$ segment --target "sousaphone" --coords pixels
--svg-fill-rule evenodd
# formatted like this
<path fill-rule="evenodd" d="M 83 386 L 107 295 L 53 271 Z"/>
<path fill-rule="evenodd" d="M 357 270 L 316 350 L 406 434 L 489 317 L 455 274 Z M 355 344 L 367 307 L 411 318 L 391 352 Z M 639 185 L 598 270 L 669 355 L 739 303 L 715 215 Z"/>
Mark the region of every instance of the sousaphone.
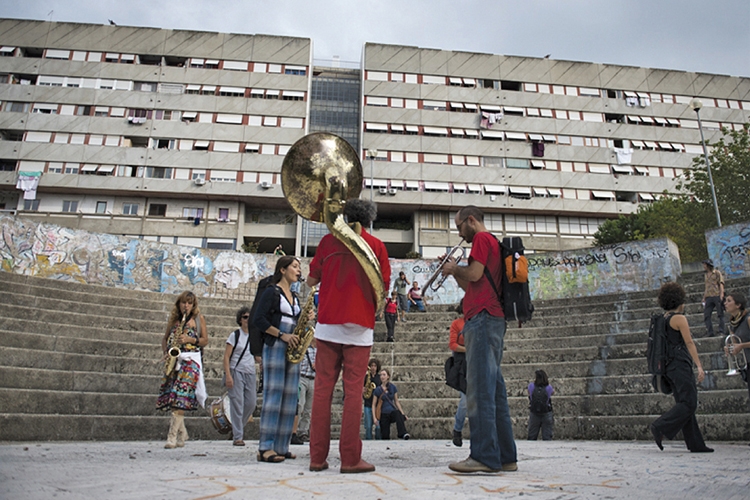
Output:
<path fill-rule="evenodd" d="M 376 310 L 380 312 L 384 307 L 385 287 L 379 262 L 369 245 L 345 222 L 343 212 L 347 200 L 359 197 L 362 187 L 363 176 L 361 163 L 355 150 L 342 138 L 330 133 L 320 132 L 307 135 L 296 142 L 287 153 L 282 165 L 281 176 L 282 187 L 284 195 L 296 213 L 307 220 L 325 223 L 332 235 L 340 241 L 353 253 L 365 272 L 372 286 L 377 302 Z"/>

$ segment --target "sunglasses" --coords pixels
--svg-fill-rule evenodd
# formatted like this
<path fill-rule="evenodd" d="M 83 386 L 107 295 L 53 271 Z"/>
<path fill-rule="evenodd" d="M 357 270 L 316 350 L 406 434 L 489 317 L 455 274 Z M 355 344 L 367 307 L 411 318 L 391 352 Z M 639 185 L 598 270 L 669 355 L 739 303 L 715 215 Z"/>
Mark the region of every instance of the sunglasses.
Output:
<path fill-rule="evenodd" d="M 250 315 L 248 314 L 241 316 L 242 319 L 249 319 Z"/>

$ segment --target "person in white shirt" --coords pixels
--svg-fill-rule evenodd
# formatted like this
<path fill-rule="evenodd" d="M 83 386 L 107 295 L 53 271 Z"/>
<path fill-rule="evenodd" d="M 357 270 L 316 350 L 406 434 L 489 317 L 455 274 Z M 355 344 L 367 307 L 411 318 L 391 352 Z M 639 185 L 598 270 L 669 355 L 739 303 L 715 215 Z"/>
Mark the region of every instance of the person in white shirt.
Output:
<path fill-rule="evenodd" d="M 244 446 L 244 426 L 254 412 L 257 402 L 255 357 L 250 352 L 248 325 L 250 318 L 250 308 L 242 307 L 236 314 L 236 322 L 240 327 L 230 334 L 227 339 L 223 362 L 225 377 L 225 385 L 228 391 L 230 402 L 230 415 L 232 424 L 233 442 L 234 446 Z"/>

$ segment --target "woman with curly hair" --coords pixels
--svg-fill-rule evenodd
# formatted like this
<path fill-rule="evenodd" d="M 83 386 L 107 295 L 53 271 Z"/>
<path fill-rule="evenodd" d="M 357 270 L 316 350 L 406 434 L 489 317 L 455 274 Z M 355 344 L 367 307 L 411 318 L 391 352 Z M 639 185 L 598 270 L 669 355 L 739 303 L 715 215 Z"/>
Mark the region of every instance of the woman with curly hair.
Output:
<path fill-rule="evenodd" d="M 663 450 L 662 439 L 665 437 L 671 440 L 682 430 L 684 440 L 689 450 L 696 453 L 713 452 L 714 450 L 706 446 L 695 417 L 698 399 L 697 387 L 693 371 L 693 362 L 698 368 L 697 383 L 704 381 L 705 374 L 684 313 L 686 293 L 678 283 L 671 282 L 663 285 L 659 291 L 658 298 L 659 304 L 665 312 L 666 329 L 669 357 L 666 368 L 666 378 L 672 388 L 675 405 L 650 425 L 650 430 L 659 449 Z"/>
<path fill-rule="evenodd" d="M 167 442 L 165 448 L 183 447 L 188 436 L 184 422 L 184 411 L 196 411 L 199 405 L 204 408 L 207 396 L 202 365 L 201 350 L 208 344 L 208 339 L 205 319 L 199 310 L 197 298 L 193 292 L 186 291 L 178 296 L 170 313 L 167 328 L 161 344 L 165 362 L 170 348 L 175 342 L 180 351 L 173 371 L 164 376 L 157 401 L 157 409 L 172 410 Z"/>

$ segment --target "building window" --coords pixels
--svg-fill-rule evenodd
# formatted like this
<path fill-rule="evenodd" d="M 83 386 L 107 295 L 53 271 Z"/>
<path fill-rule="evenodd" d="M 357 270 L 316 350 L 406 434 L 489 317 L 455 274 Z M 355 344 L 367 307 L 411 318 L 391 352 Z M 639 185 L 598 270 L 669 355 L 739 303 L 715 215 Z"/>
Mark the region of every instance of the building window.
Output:
<path fill-rule="evenodd" d="M 78 201 L 63 201 L 62 210 L 62 212 L 74 213 L 77 212 L 78 208 Z"/>
<path fill-rule="evenodd" d="M 106 212 L 107 206 L 107 202 L 105 201 L 97 201 L 96 206 L 96 213 L 99 214 L 105 214 Z"/>
<path fill-rule="evenodd" d="M 203 213 L 204 209 L 195 207 L 184 207 L 183 210 L 183 216 L 189 220 L 193 220 L 197 218 L 203 218 Z"/>
<path fill-rule="evenodd" d="M 139 204 L 125 203 L 127 204 L 123 204 L 123 209 L 122 211 L 123 215 L 138 215 L 138 212 Z"/>
<path fill-rule="evenodd" d="M 168 179 L 172 179 L 172 167 L 147 167 L 146 170 L 146 178 Z"/>
<path fill-rule="evenodd" d="M 23 210 L 30 211 L 38 211 L 39 205 L 39 200 L 34 199 L 36 200 L 24 200 L 24 206 Z"/>
<path fill-rule="evenodd" d="M 6 105 L 6 110 L 10 112 L 28 112 L 29 107 L 29 103 L 21 102 L 11 102 Z"/>
<path fill-rule="evenodd" d="M 154 216 L 163 217 L 166 215 L 167 205 L 165 204 L 156 204 L 153 203 L 149 205 L 148 216 Z"/>
<path fill-rule="evenodd" d="M 229 220 L 229 209 L 227 208 L 220 208 L 219 211 L 218 221 L 221 222 L 228 222 Z"/>

